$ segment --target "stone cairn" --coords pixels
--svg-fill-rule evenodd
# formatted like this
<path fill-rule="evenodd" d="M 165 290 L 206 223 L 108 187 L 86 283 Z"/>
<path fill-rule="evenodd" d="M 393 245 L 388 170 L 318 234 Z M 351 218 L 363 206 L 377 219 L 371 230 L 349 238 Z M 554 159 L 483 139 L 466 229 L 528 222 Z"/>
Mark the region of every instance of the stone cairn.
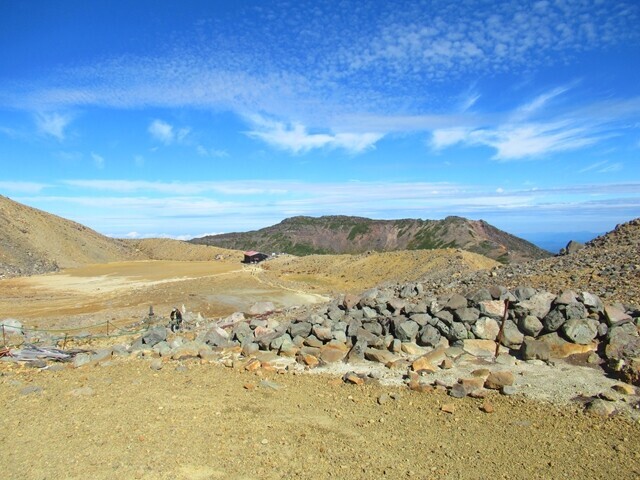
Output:
<path fill-rule="evenodd" d="M 400 286 L 368 290 L 360 295 L 342 295 L 323 306 L 285 320 L 283 315 L 265 314 L 246 319 L 243 314 L 235 314 L 201 333 L 191 342 L 172 346 L 166 342 L 167 333 L 163 326 L 150 330 L 133 345 L 133 350 L 152 348 L 162 355 L 177 358 L 189 354 L 202 357 L 209 349 L 213 352 L 234 349 L 248 358 L 266 350 L 283 357 L 291 357 L 309 368 L 337 362 L 360 363 L 366 360 L 381 363 L 391 368 L 407 368 L 409 384 L 416 373 L 423 373 L 439 366 L 445 360 L 444 349 L 455 348 L 476 356 L 493 357 L 503 317 L 505 321 L 499 341 L 503 353 L 525 360 L 547 361 L 583 353 L 589 363 L 600 364 L 613 371 L 624 381 L 640 385 L 640 338 L 638 330 L 640 310 L 618 304 L 606 305 L 596 296 L 587 292 L 562 291 L 559 295 L 522 286 L 511 291 L 499 286 L 481 289 L 470 295 L 454 294 L 440 297 L 425 292 L 420 282 Z M 508 310 L 504 316 L 505 301 L 508 300 Z"/>

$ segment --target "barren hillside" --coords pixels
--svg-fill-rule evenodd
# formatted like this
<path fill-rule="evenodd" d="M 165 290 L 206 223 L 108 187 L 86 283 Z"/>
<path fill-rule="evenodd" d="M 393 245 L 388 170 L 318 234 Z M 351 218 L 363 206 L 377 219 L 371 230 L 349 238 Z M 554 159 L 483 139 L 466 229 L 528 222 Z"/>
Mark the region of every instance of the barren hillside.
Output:
<path fill-rule="evenodd" d="M 29 207 L 0 195 L 0 277 L 37 274 L 90 264 L 137 260 L 175 260 L 180 261 L 211 260 L 220 255 L 229 258 L 242 258 L 240 253 L 214 247 L 208 247 L 170 239 L 123 240 L 106 237 L 83 225 L 34 208 Z"/>
<path fill-rule="evenodd" d="M 451 280 L 481 269 L 489 269 L 499 265 L 496 261 L 480 255 L 457 249 L 386 252 L 375 252 L 357 255 L 313 255 L 302 257 L 285 256 L 263 263 L 264 275 L 272 282 L 296 288 L 309 289 L 325 293 L 333 293 L 348 292 L 357 293 L 381 284 L 390 284 L 408 282 L 428 278 L 447 279 Z"/>
<path fill-rule="evenodd" d="M 191 240 L 191 242 L 242 250 L 260 250 L 266 252 L 284 252 L 297 255 L 322 254 L 362 253 L 372 251 L 420 250 L 428 249 L 459 248 L 486 256 L 504 263 L 511 263 L 548 257 L 549 253 L 524 240 L 500 230 L 482 221 L 475 221 L 457 217 L 448 217 L 443 220 L 423 220 L 415 219 L 393 220 L 374 220 L 358 217 L 336 216 L 315 217 L 295 217 L 287 219 L 276 225 L 255 231 L 208 236 Z"/>
<path fill-rule="evenodd" d="M 90 263 L 97 263 L 142 258 L 141 254 L 137 252 L 126 242 L 106 237 L 80 224 L 21 204 L 0 195 L 0 275 L 15 275 L 41 273 Z"/>

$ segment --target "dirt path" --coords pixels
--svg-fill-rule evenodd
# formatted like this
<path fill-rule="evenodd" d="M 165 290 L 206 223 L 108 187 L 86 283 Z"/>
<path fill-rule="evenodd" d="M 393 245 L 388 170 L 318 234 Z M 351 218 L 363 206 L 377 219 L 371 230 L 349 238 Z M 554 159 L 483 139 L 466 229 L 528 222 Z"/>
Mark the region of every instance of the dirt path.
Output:
<path fill-rule="evenodd" d="M 0 465 L 6 478 L 56 478 L 223 479 L 428 478 L 457 479 L 504 478 L 576 478 L 609 479 L 614 471 L 616 478 L 637 478 L 640 474 L 640 428 L 624 418 L 603 419 L 589 416 L 574 408 L 561 408 L 516 397 L 493 396 L 489 399 L 495 410 L 491 415 L 480 411 L 483 401 L 469 398 L 454 400 L 439 392 L 419 393 L 374 385 L 352 386 L 336 381 L 335 377 L 266 373 L 258 375 L 213 364 L 168 362 L 160 372 L 149 369 L 149 360 L 126 359 L 103 366 L 55 372 L 2 366 L 0 401 L 4 412 L 0 419 Z M 441 412 L 442 404 L 453 404 L 454 414 Z M 378 398 L 385 393 L 398 397 L 379 404 Z"/>
<path fill-rule="evenodd" d="M 118 325 L 137 322 L 146 316 L 152 305 L 157 315 L 167 317 L 172 307 L 185 305 L 188 310 L 209 317 L 225 316 L 237 311 L 247 311 L 252 304 L 258 301 L 272 301 L 278 308 L 324 302 L 326 298 L 316 294 L 284 287 L 263 280 L 249 269 L 241 267 L 236 260 L 227 262 L 139 261 L 92 265 L 67 270 L 54 274 L 0 280 L 0 312 L 5 312 L 4 317 L 15 318 L 33 328 L 82 328 L 109 320 Z"/>

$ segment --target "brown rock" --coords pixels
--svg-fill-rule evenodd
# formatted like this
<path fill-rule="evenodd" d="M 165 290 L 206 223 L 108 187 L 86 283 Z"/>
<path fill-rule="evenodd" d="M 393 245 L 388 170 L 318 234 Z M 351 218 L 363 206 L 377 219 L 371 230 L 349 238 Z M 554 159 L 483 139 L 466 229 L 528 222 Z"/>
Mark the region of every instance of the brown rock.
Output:
<path fill-rule="evenodd" d="M 512 373 L 508 371 L 499 371 L 495 372 L 491 372 L 485 381 L 484 386 L 485 388 L 497 390 L 501 389 L 504 386 L 509 386 L 513 385 L 514 381 L 514 377 Z"/>
<path fill-rule="evenodd" d="M 419 382 L 420 381 L 417 381 L 413 380 L 409 382 L 408 386 L 410 390 L 415 391 L 422 393 L 429 393 L 434 391 L 434 387 L 428 384 Z"/>
<path fill-rule="evenodd" d="M 360 297 L 352 294 L 346 294 L 344 297 L 342 304 L 345 309 L 351 309 L 355 307 L 359 302 L 360 301 Z"/>
<path fill-rule="evenodd" d="M 338 362 L 343 360 L 347 353 L 346 348 L 339 348 L 332 346 L 326 346 L 322 348 L 321 347 L 320 360 L 326 363 L 333 363 Z"/>
<path fill-rule="evenodd" d="M 484 379 L 481 377 L 476 377 L 472 378 L 462 378 L 457 381 L 464 387 L 465 391 L 469 394 L 476 390 L 483 388 L 484 384 Z"/>
<path fill-rule="evenodd" d="M 303 363 L 308 366 L 312 368 L 318 366 L 320 362 L 318 358 L 313 355 L 309 354 L 302 354 L 300 357 Z"/>
<path fill-rule="evenodd" d="M 365 383 L 365 379 L 360 376 L 354 372 L 347 372 L 343 377 L 343 382 L 348 383 L 356 385 L 362 385 Z"/>
<path fill-rule="evenodd" d="M 481 377 L 484 379 L 483 380 L 487 378 L 491 372 L 490 370 L 485 368 L 481 368 L 481 369 L 472 370 L 471 375 L 475 377 Z"/>
<path fill-rule="evenodd" d="M 442 369 L 446 369 L 444 370 L 452 369 L 454 366 L 454 362 L 450 358 L 446 358 L 441 362 L 440 367 Z"/>
<path fill-rule="evenodd" d="M 571 343 L 561 338 L 556 332 L 553 332 L 548 334 L 540 336 L 537 340 L 548 344 L 550 349 L 550 358 L 565 358 L 571 355 L 592 352 L 596 351 L 597 347 L 597 343 L 595 342 L 585 345 Z"/>
<path fill-rule="evenodd" d="M 455 411 L 455 406 L 452 404 L 443 404 L 441 407 L 441 411 L 446 413 L 453 414 Z"/>
<path fill-rule="evenodd" d="M 436 365 L 446 358 L 447 358 L 446 353 L 446 349 L 444 346 L 440 346 L 422 356 L 430 363 Z"/>
<path fill-rule="evenodd" d="M 626 395 L 633 395 L 636 393 L 636 389 L 631 385 L 624 383 L 620 383 L 613 385 L 611 388 L 617 392 Z"/>
<path fill-rule="evenodd" d="M 467 339 L 463 341 L 463 350 L 471 355 L 478 357 L 493 357 L 495 354 L 496 346 L 496 342 L 491 340 L 471 339 Z M 500 346 L 499 353 L 507 353 L 510 351 L 503 346 Z"/>
<path fill-rule="evenodd" d="M 485 400 L 483 404 L 480 408 L 482 411 L 489 414 L 494 412 L 494 408 L 492 404 L 489 401 Z"/>
<path fill-rule="evenodd" d="M 433 373 L 437 371 L 436 367 L 434 367 L 424 356 L 418 358 L 412 363 L 411 367 L 414 372 Z"/>
<path fill-rule="evenodd" d="M 254 358 L 252 358 L 247 361 L 243 366 L 244 370 L 248 371 L 253 372 L 260 369 L 262 365 L 260 361 Z"/>
<path fill-rule="evenodd" d="M 368 348 L 365 352 L 365 358 L 368 360 L 373 361 L 384 364 L 391 363 L 398 360 L 398 357 L 392 353 L 386 350 L 381 350 L 372 348 Z"/>

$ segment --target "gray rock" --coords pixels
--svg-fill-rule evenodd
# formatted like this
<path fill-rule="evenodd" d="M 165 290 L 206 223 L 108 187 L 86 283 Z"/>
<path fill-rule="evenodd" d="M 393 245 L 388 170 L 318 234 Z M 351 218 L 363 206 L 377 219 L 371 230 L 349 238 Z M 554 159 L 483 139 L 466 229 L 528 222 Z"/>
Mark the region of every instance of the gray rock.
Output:
<path fill-rule="evenodd" d="M 439 342 L 441 338 L 441 334 L 439 330 L 431 325 L 425 325 L 419 332 L 417 339 L 417 344 L 423 346 L 436 346 Z"/>
<path fill-rule="evenodd" d="M 599 322 L 597 320 L 589 319 L 570 319 L 562 325 L 562 331 L 565 337 L 571 342 L 585 345 L 590 343 L 595 339 L 597 335 Z"/>
<path fill-rule="evenodd" d="M 544 326 L 540 320 L 535 316 L 531 315 L 527 315 L 519 320 L 518 323 L 519 330 L 525 334 L 533 337 L 537 337 L 540 333 L 543 330 Z"/>
<path fill-rule="evenodd" d="M 324 342 L 331 340 L 333 336 L 331 328 L 318 325 L 314 325 L 312 329 L 313 334 L 320 340 Z"/>
<path fill-rule="evenodd" d="M 151 347 L 158 343 L 167 339 L 167 329 L 163 326 L 157 326 L 150 329 L 142 335 L 142 343 Z"/>
<path fill-rule="evenodd" d="M 272 350 L 279 351 L 285 344 L 285 350 L 293 345 L 292 339 L 289 334 L 285 333 L 271 341 L 270 345 L 270 349 Z"/>
<path fill-rule="evenodd" d="M 370 332 L 375 335 L 380 336 L 384 334 L 383 328 L 381 324 L 380 323 L 376 321 L 377 322 L 364 322 L 362 328 Z"/>
<path fill-rule="evenodd" d="M 579 298 L 582 303 L 592 312 L 596 312 L 600 313 L 604 311 L 604 305 L 599 297 L 591 293 L 587 292 L 582 292 Z"/>
<path fill-rule="evenodd" d="M 248 357 L 257 353 L 258 352 L 260 348 L 258 344 L 249 340 L 250 339 L 245 339 L 241 346 L 242 348 L 242 354 L 246 357 Z"/>
<path fill-rule="evenodd" d="M 351 337 L 355 336 L 358 330 L 362 328 L 362 321 L 358 319 L 353 318 L 349 318 L 349 319 L 347 323 L 347 328 L 346 332 L 349 337 Z"/>
<path fill-rule="evenodd" d="M 453 342 L 456 341 L 460 341 L 469 338 L 468 331 L 464 324 L 458 322 L 454 322 L 450 328 L 448 339 Z"/>
<path fill-rule="evenodd" d="M 491 294 L 488 289 L 481 289 L 477 291 L 469 298 L 473 304 L 477 304 L 483 301 L 491 301 L 493 298 Z"/>
<path fill-rule="evenodd" d="M 457 384 L 452 385 L 448 393 L 451 396 L 455 398 L 462 398 L 467 396 L 467 390 L 463 384 L 459 383 L 455 383 Z"/>
<path fill-rule="evenodd" d="M 495 319 L 487 317 L 480 317 L 471 328 L 471 330 L 476 337 L 480 339 L 491 340 L 495 340 L 498 334 L 499 330 L 499 323 Z"/>
<path fill-rule="evenodd" d="M 30 385 L 21 389 L 19 393 L 20 395 L 41 394 L 43 391 L 43 387 L 35 385 Z"/>
<path fill-rule="evenodd" d="M 334 322 L 338 322 L 344 319 L 345 313 L 337 307 L 333 307 L 335 308 L 330 308 L 327 314 L 328 318 Z"/>
<path fill-rule="evenodd" d="M 368 320 L 374 319 L 378 317 L 378 312 L 372 308 L 367 306 L 364 306 L 362 310 L 364 318 L 365 319 L 370 319 Z"/>
<path fill-rule="evenodd" d="M 451 326 L 452 323 L 454 323 L 454 318 L 452 313 L 443 309 L 435 314 L 435 317 L 446 324 L 446 325 Z"/>
<path fill-rule="evenodd" d="M 265 302 L 257 302 L 251 306 L 248 313 L 251 315 L 261 315 L 275 311 L 275 305 L 271 302 L 267 301 Z"/>
<path fill-rule="evenodd" d="M 331 327 L 334 332 L 336 331 L 340 331 L 341 332 L 346 333 L 347 329 L 347 323 L 343 322 L 345 321 L 340 321 L 335 323 L 334 323 L 332 327 Z"/>
<path fill-rule="evenodd" d="M 503 286 L 491 286 L 488 290 L 491 296 L 494 300 L 502 300 L 507 296 L 508 292 L 508 290 Z"/>
<path fill-rule="evenodd" d="M 395 323 L 394 333 L 396 338 L 402 342 L 412 342 L 415 340 L 418 333 L 421 327 L 415 322 L 411 320 L 408 320 Z"/>
<path fill-rule="evenodd" d="M 323 346 L 323 342 L 313 335 L 309 335 L 306 339 L 305 337 L 304 343 L 306 346 L 318 348 Z"/>
<path fill-rule="evenodd" d="M 163 365 L 162 359 L 158 358 L 157 359 L 153 359 L 150 364 L 150 368 L 155 371 L 158 371 L 162 369 Z"/>
<path fill-rule="evenodd" d="M 419 313 L 411 315 L 410 319 L 422 327 L 430 323 L 433 319 L 429 314 L 423 313 Z"/>
<path fill-rule="evenodd" d="M 333 341 L 334 340 L 340 343 L 346 343 L 347 341 L 347 337 L 345 332 L 340 330 L 334 330 L 332 333 L 333 337 Z"/>
<path fill-rule="evenodd" d="M 478 309 L 474 308 L 465 307 L 465 308 L 458 309 L 454 311 L 454 317 L 457 321 L 470 324 L 474 324 L 478 319 L 480 315 L 480 311 Z"/>
<path fill-rule="evenodd" d="M 584 305 L 577 302 L 566 305 L 564 315 L 567 320 L 587 318 L 588 313 Z"/>
<path fill-rule="evenodd" d="M 526 336 L 523 341 L 520 351 L 521 357 L 525 360 L 540 360 L 545 361 L 549 360 L 551 353 L 549 344 L 537 340 L 530 336 Z"/>
<path fill-rule="evenodd" d="M 505 385 L 500 388 L 500 393 L 506 396 L 510 396 L 515 394 L 517 393 L 517 389 L 515 386 L 511 385 Z"/>
<path fill-rule="evenodd" d="M 244 322 L 239 322 L 234 325 L 232 332 L 232 337 L 241 343 L 247 338 L 253 338 L 253 331 L 248 323 Z"/>
<path fill-rule="evenodd" d="M 229 340 L 228 334 L 224 330 L 219 327 L 213 327 L 208 331 L 202 339 L 203 343 L 213 346 L 224 346 L 228 344 Z"/>
<path fill-rule="evenodd" d="M 561 294 L 557 296 L 554 302 L 557 305 L 568 305 L 577 302 L 577 296 L 576 292 L 570 290 L 566 290 L 561 292 Z"/>
<path fill-rule="evenodd" d="M 399 299 L 395 298 L 393 298 L 387 302 L 387 307 L 394 315 L 398 315 L 404 311 L 407 304 L 408 303 L 404 300 Z"/>
<path fill-rule="evenodd" d="M 535 316 L 539 319 L 543 318 L 550 312 L 553 301 L 556 297 L 552 293 L 546 292 L 540 292 L 535 294 L 528 299 L 520 302 L 515 306 L 515 310 L 518 315 L 522 317 L 529 315 Z"/>
<path fill-rule="evenodd" d="M 416 288 L 415 285 L 411 284 L 406 284 L 402 289 L 399 294 L 400 298 L 408 298 L 415 297 L 418 293 Z"/>
<path fill-rule="evenodd" d="M 457 310 L 462 308 L 466 308 L 468 303 L 467 299 L 463 296 L 459 294 L 453 294 L 448 300 L 445 305 L 445 309 L 446 308 L 450 310 Z"/>
<path fill-rule="evenodd" d="M 309 324 L 316 325 L 321 325 L 325 323 L 326 318 L 320 315 L 316 314 L 311 314 L 308 318 L 307 320 Z"/>
<path fill-rule="evenodd" d="M 528 300 L 536 294 L 536 290 L 530 287 L 517 287 L 513 292 L 514 295 L 519 302 L 525 301 Z"/>
<path fill-rule="evenodd" d="M 348 353 L 345 359 L 350 363 L 358 363 L 364 361 L 364 354 L 367 348 L 367 342 L 362 339 L 356 342 Z"/>
<path fill-rule="evenodd" d="M 550 311 L 548 315 L 546 315 L 542 321 L 544 328 L 546 332 L 554 332 L 558 330 L 566 320 L 563 314 L 560 310 L 556 308 Z"/>
<path fill-rule="evenodd" d="M 76 355 L 75 356 L 73 360 L 73 367 L 78 368 L 88 364 L 92 361 L 92 355 L 88 353 L 80 353 Z"/>
<path fill-rule="evenodd" d="M 357 342 L 363 341 L 365 343 L 369 346 L 376 347 L 383 345 L 383 340 L 378 336 L 363 328 L 360 328 L 356 333 L 355 337 Z"/>
<path fill-rule="evenodd" d="M 506 320 L 504 324 L 503 335 L 501 343 L 505 346 L 509 348 L 519 348 L 522 343 L 524 339 L 524 335 L 519 331 L 515 323 L 511 320 Z"/>
<path fill-rule="evenodd" d="M 599 323 L 598 328 L 598 337 L 603 337 L 607 336 L 609 329 L 606 323 Z"/>

